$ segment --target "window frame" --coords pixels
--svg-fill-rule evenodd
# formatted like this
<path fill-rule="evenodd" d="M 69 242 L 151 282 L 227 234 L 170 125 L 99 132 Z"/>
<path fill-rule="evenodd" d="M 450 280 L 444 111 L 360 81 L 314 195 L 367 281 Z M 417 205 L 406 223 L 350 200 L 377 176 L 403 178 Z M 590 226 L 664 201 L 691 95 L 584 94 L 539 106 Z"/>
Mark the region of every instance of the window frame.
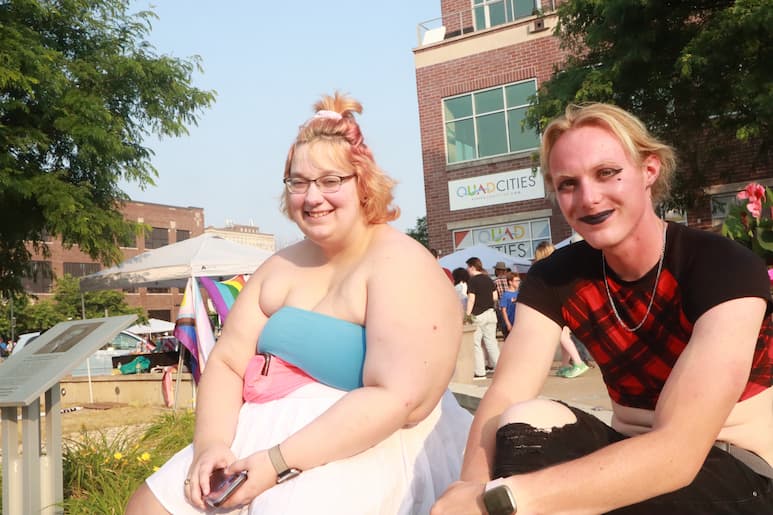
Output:
<path fill-rule="evenodd" d="M 536 77 L 523 80 L 446 97 L 441 100 L 441 107 L 443 118 L 443 136 L 446 165 L 454 165 L 486 159 L 532 152 L 538 149 L 541 139 L 539 132 L 535 132 L 536 141 L 535 145 L 514 150 L 512 146 L 513 140 L 511 136 L 510 119 L 513 113 L 520 112 L 531 105 L 527 100 L 536 93 L 538 86 Z M 479 123 L 488 119 L 493 115 L 503 114 L 503 138 L 507 148 L 504 153 L 480 155 L 481 143 L 481 138 L 479 134 Z M 472 147 L 473 158 L 451 160 L 449 140 L 449 127 L 472 120 L 472 134 L 473 138 Z M 508 100 L 507 87 L 533 83 L 533 91 L 527 99 L 526 103 L 509 105 Z M 476 97 L 480 99 L 485 94 L 496 90 L 500 91 L 501 107 L 483 112 L 478 112 Z M 451 113 L 447 106 L 449 102 L 466 97 L 469 98 L 470 114 L 450 118 Z"/>

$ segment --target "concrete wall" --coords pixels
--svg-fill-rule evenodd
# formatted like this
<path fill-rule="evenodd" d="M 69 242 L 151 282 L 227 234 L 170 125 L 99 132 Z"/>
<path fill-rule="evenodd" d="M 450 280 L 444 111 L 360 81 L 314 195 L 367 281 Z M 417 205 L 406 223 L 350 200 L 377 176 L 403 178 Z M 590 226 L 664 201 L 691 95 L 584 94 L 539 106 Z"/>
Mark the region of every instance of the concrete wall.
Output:
<path fill-rule="evenodd" d="M 162 385 L 162 373 L 147 373 L 134 375 L 98 376 L 92 378 L 90 385 L 87 377 L 65 378 L 59 383 L 62 390 L 62 403 L 66 406 L 81 406 L 92 403 L 118 403 L 136 406 L 165 406 Z M 193 408 L 194 391 L 191 373 L 182 373 L 178 393 L 178 408 Z M 177 374 L 172 375 L 172 391 L 174 392 Z"/>

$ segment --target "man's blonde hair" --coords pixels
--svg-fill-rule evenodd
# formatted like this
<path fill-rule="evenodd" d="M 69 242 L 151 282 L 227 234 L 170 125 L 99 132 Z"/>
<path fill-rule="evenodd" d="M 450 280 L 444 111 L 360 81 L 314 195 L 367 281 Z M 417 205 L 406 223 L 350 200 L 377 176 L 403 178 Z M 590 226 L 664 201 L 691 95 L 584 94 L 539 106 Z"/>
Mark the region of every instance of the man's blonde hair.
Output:
<path fill-rule="evenodd" d="M 540 152 L 541 168 L 548 190 L 553 192 L 552 175 L 549 164 L 550 153 L 559 137 L 571 129 L 588 126 L 600 127 L 607 130 L 617 137 L 627 154 L 636 164 L 641 165 L 648 156 L 653 155 L 659 159 L 661 165 L 659 176 L 651 186 L 652 201 L 656 204 L 669 197 L 671 179 L 676 167 L 676 156 L 673 148 L 654 137 L 637 117 L 614 105 L 602 103 L 569 104 L 563 115 L 556 118 L 549 123 L 543 134 Z"/>

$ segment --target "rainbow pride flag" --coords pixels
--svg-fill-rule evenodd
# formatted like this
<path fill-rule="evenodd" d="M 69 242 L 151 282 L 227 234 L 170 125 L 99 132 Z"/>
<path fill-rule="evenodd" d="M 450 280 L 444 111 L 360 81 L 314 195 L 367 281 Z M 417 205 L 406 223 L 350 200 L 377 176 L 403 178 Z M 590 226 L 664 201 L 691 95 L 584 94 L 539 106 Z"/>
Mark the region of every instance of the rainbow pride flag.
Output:
<path fill-rule="evenodd" d="M 215 341 L 208 315 L 195 279 L 191 278 L 188 282 L 179 310 L 174 331 L 174 335 L 191 354 L 193 358 L 191 368 L 191 372 L 197 384 L 210 352 L 214 346 Z"/>
<path fill-rule="evenodd" d="M 224 325 L 227 315 L 231 308 L 236 298 L 243 288 L 247 279 L 241 274 L 225 281 L 216 281 L 207 277 L 200 277 L 199 280 L 213 304 L 215 309 Z"/>

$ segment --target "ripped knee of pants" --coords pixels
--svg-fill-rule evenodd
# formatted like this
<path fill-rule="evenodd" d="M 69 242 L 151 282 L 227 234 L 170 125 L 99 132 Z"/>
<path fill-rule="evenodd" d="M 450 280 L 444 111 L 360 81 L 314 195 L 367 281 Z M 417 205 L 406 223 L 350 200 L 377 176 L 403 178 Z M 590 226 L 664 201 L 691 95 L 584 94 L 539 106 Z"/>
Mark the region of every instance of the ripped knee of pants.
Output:
<path fill-rule="evenodd" d="M 567 451 L 571 449 L 574 438 L 578 420 L 572 411 L 562 404 L 549 401 L 541 401 L 537 403 L 529 402 L 515 405 L 504 413 L 500 421 L 501 425 L 496 434 L 496 449 L 492 477 L 507 477 L 511 475 L 531 472 L 572 458 L 572 453 Z"/>
<path fill-rule="evenodd" d="M 577 418 L 567 406 L 558 402 L 544 399 L 534 399 L 511 405 L 500 417 L 498 427 L 500 428 L 509 424 L 525 424 L 532 427 L 535 431 L 550 432 L 555 428 L 566 426 L 577 422 Z"/>

